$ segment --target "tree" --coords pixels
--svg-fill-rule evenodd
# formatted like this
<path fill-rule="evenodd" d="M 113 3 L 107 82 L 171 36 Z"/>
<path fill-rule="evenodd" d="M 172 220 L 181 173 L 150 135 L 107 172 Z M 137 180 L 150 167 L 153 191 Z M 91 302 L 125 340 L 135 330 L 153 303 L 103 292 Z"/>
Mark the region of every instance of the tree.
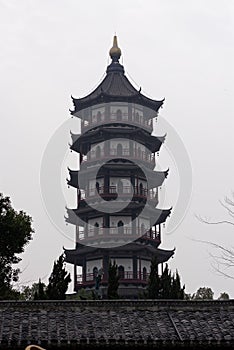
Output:
<path fill-rule="evenodd" d="M 66 292 L 68 288 L 68 284 L 71 282 L 71 278 L 69 273 L 65 270 L 64 264 L 65 260 L 64 254 L 62 254 L 58 259 L 58 260 L 54 262 L 53 270 L 49 278 L 49 283 L 46 289 L 46 297 L 50 300 L 65 300 L 66 298 Z"/>
<path fill-rule="evenodd" d="M 146 294 L 149 299 L 158 299 L 159 297 L 160 283 L 160 279 L 158 273 L 158 261 L 156 257 L 154 257 L 151 262 L 150 272 L 147 289 L 147 294 Z"/>
<path fill-rule="evenodd" d="M 17 212 L 13 208 L 9 197 L 4 197 L 2 193 L 0 193 L 0 299 L 14 299 L 19 297 L 19 292 L 14 290 L 12 284 L 17 281 L 18 281 L 20 269 L 12 267 L 23 259 L 16 255 L 23 253 L 26 246 L 32 238 L 32 234 L 34 231 L 32 228 L 32 218 L 22 211 Z"/>
<path fill-rule="evenodd" d="M 158 263 L 156 257 L 152 259 L 151 266 L 150 274 L 148 284 L 146 296 L 150 299 L 184 299 L 184 292 L 185 286 L 181 287 L 181 283 L 180 278 L 178 271 L 172 275 L 169 269 L 167 263 L 161 276 L 158 275 Z"/>
<path fill-rule="evenodd" d="M 36 289 L 33 295 L 33 299 L 36 300 L 45 300 L 47 299 L 46 290 L 46 285 L 40 281 L 42 280 L 40 278 L 38 284 L 35 285 Z"/>
<path fill-rule="evenodd" d="M 209 244 L 211 246 L 217 251 L 218 249 L 218 253 L 214 254 L 210 254 L 213 259 L 214 259 L 215 263 L 213 267 L 218 273 L 226 277 L 234 279 L 234 275 L 233 271 L 229 271 L 234 267 L 234 247 L 225 247 L 221 245 L 212 242 L 204 241 L 200 241 L 200 242 Z M 221 206 L 223 207 L 231 219 L 211 220 L 197 215 L 197 218 L 203 223 L 211 225 L 220 225 L 225 224 L 229 225 L 234 226 L 234 192 L 232 192 L 232 198 L 226 196 L 223 201 L 219 201 Z"/>
<path fill-rule="evenodd" d="M 107 293 L 108 299 L 118 299 L 119 297 L 118 293 L 119 281 L 120 277 L 118 274 L 118 267 L 115 261 L 114 261 L 113 265 L 110 260 L 109 264 L 108 275 L 108 289 Z"/>
<path fill-rule="evenodd" d="M 171 298 L 174 299 L 182 299 L 182 301 L 185 297 L 185 294 L 184 289 L 185 291 L 185 286 L 184 284 L 182 288 L 179 274 L 177 270 L 175 276 L 172 277 L 172 281 Z"/>
<path fill-rule="evenodd" d="M 218 300 L 229 300 L 230 299 L 228 293 L 224 292 L 220 293 L 220 296 L 218 298 Z"/>
<path fill-rule="evenodd" d="M 196 292 L 196 293 L 192 295 L 192 299 L 195 300 L 213 300 L 214 293 L 211 288 L 207 287 L 200 287 Z"/>

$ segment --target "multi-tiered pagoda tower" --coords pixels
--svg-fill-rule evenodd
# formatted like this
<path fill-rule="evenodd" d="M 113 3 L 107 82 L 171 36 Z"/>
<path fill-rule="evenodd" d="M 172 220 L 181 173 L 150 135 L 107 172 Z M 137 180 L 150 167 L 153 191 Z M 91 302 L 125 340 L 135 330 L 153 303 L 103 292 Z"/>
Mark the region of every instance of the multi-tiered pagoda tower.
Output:
<path fill-rule="evenodd" d="M 66 262 L 74 264 L 74 290 L 78 291 L 81 287 L 89 290 L 94 288 L 98 270 L 103 269 L 103 274 L 101 284 L 103 295 L 107 295 L 108 271 L 109 262 L 117 262 L 120 278 L 119 295 L 126 297 L 137 297 L 146 287 L 152 258 L 156 256 L 159 264 L 165 262 L 174 254 L 174 250 L 164 250 L 158 248 L 161 242 L 161 226 L 166 220 L 170 213 L 171 209 L 158 209 L 158 189 L 163 183 L 169 171 L 154 171 L 155 165 L 155 153 L 158 153 L 165 137 L 156 137 L 151 135 L 153 128 L 153 118 L 157 117 L 159 109 L 164 102 L 150 99 L 134 88 L 124 73 L 124 68 L 119 62 L 121 54 L 115 35 L 113 45 L 110 51 L 111 63 L 107 68 L 106 76 L 97 88 L 86 97 L 78 99 L 73 98 L 74 108 L 71 114 L 81 119 L 81 135 L 72 135 L 72 142 L 71 149 L 79 154 L 80 164 L 79 171 L 69 170 L 70 178 L 67 183 L 77 189 L 78 204 L 76 209 L 68 209 L 67 222 L 76 225 L 76 246 L 74 250 L 65 250 Z M 77 267 L 82 267 L 82 275 L 77 275 Z"/>

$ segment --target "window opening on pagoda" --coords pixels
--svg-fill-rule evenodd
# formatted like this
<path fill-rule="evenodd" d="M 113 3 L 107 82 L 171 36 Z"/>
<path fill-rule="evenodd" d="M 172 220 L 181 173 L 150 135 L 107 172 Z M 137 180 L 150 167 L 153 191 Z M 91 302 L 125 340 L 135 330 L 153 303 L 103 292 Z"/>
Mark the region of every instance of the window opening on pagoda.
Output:
<path fill-rule="evenodd" d="M 147 270 L 145 266 L 143 269 L 143 280 L 146 280 L 147 278 Z"/>
<path fill-rule="evenodd" d="M 135 120 L 138 124 L 139 122 L 139 113 L 137 111 L 135 114 Z"/>
<path fill-rule="evenodd" d="M 118 265 L 118 274 L 120 278 L 124 278 L 124 266 L 120 265 L 119 267 Z"/>
<path fill-rule="evenodd" d="M 141 235 L 145 234 L 145 226 L 143 222 L 141 225 Z"/>
<path fill-rule="evenodd" d="M 97 221 L 94 226 L 94 231 L 95 235 L 98 234 L 99 230 L 99 225 Z"/>
<path fill-rule="evenodd" d="M 96 158 L 100 158 L 101 154 L 101 150 L 100 146 L 97 146 L 96 149 Z"/>
<path fill-rule="evenodd" d="M 100 186 L 99 182 L 96 182 L 96 190 L 98 194 L 100 190 Z"/>
<path fill-rule="evenodd" d="M 94 281 L 97 276 L 98 272 L 98 268 L 96 267 L 94 267 L 93 270 L 93 279 Z"/>
<path fill-rule="evenodd" d="M 122 112 L 119 108 L 116 112 L 117 121 L 121 121 L 122 119 Z"/>
<path fill-rule="evenodd" d="M 123 234 L 124 232 L 124 224 L 122 220 L 120 220 L 117 225 L 118 227 L 118 234 Z"/>
<path fill-rule="evenodd" d="M 139 146 L 137 150 L 138 155 L 139 159 L 141 156 L 141 148 Z"/>
<path fill-rule="evenodd" d="M 101 113 L 102 112 L 98 111 L 97 116 L 97 123 L 100 123 L 101 121 Z"/>
<path fill-rule="evenodd" d="M 143 184 L 141 182 L 139 186 L 140 195 L 143 195 Z"/>
<path fill-rule="evenodd" d="M 123 192 L 123 184 L 121 180 L 119 180 L 117 186 L 117 190 L 119 194 L 122 194 Z"/>
<path fill-rule="evenodd" d="M 117 147 L 117 156 L 122 156 L 123 152 L 123 148 L 121 144 L 118 144 Z"/>

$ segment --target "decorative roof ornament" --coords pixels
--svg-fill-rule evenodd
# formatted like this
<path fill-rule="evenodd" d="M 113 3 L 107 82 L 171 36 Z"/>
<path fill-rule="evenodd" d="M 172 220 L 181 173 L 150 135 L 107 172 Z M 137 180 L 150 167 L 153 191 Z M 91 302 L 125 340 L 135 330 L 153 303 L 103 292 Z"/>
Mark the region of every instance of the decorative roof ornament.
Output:
<path fill-rule="evenodd" d="M 112 60 L 112 61 L 117 62 L 118 62 L 121 56 L 121 50 L 118 46 L 117 37 L 115 34 L 113 40 L 113 45 L 109 52 L 110 56 Z"/>

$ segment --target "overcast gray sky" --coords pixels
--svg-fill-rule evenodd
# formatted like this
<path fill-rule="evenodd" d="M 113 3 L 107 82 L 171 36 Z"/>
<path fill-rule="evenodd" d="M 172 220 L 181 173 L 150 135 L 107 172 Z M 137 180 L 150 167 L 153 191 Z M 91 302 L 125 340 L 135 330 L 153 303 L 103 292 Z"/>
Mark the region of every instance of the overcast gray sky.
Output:
<path fill-rule="evenodd" d="M 92 90 L 102 77 L 109 61 L 108 53 L 114 33 L 117 33 L 122 53 L 122 59 L 127 75 L 142 88 L 142 92 L 155 99 L 166 98 L 164 106 L 160 113 L 173 127 L 180 136 L 189 155 L 193 171 L 193 193 L 189 209 L 183 222 L 172 235 L 163 235 L 163 248 L 170 249 L 176 246 L 176 253 L 170 264 L 172 270 L 178 269 L 186 286 L 186 291 L 191 293 L 201 286 L 210 286 L 215 292 L 215 297 L 225 290 L 234 298 L 233 280 L 217 275 L 213 268 L 210 253 L 215 253 L 210 246 L 193 240 L 211 241 L 229 247 L 234 245 L 234 235 L 233 226 L 208 226 L 196 220 L 195 213 L 215 220 L 228 217 L 218 201 L 234 190 L 233 137 L 234 126 L 232 97 L 234 90 L 233 82 L 234 60 L 233 38 L 234 8 L 232 0 L 136 0 L 122 1 L 102 0 L 98 1 L 52 0 L 31 1 L 27 0 L 0 0 L 0 79 L 1 101 L 1 130 L 0 139 L 1 159 L 0 188 L 3 193 L 10 196 L 16 209 L 23 209 L 33 217 L 35 231 L 34 238 L 23 254 L 21 284 L 35 282 L 40 276 L 46 283 L 54 261 L 62 253 L 62 247 L 73 248 L 73 238 L 58 232 L 46 213 L 41 199 L 39 178 L 41 161 L 45 149 L 57 128 L 69 119 L 69 110 L 72 106 L 70 96 L 82 97 Z M 176 169 L 170 164 L 170 175 L 166 183 L 168 187 L 168 203 L 173 206 Z M 163 147 L 160 156 L 160 163 L 166 169 L 170 160 Z M 64 166 L 69 166 L 74 161 L 68 153 L 65 158 Z M 63 146 L 68 152 L 69 129 Z M 73 118 L 71 125 L 74 132 L 77 125 Z M 66 183 L 64 170 L 64 189 Z M 170 187 L 172 195 L 170 201 Z"/>

